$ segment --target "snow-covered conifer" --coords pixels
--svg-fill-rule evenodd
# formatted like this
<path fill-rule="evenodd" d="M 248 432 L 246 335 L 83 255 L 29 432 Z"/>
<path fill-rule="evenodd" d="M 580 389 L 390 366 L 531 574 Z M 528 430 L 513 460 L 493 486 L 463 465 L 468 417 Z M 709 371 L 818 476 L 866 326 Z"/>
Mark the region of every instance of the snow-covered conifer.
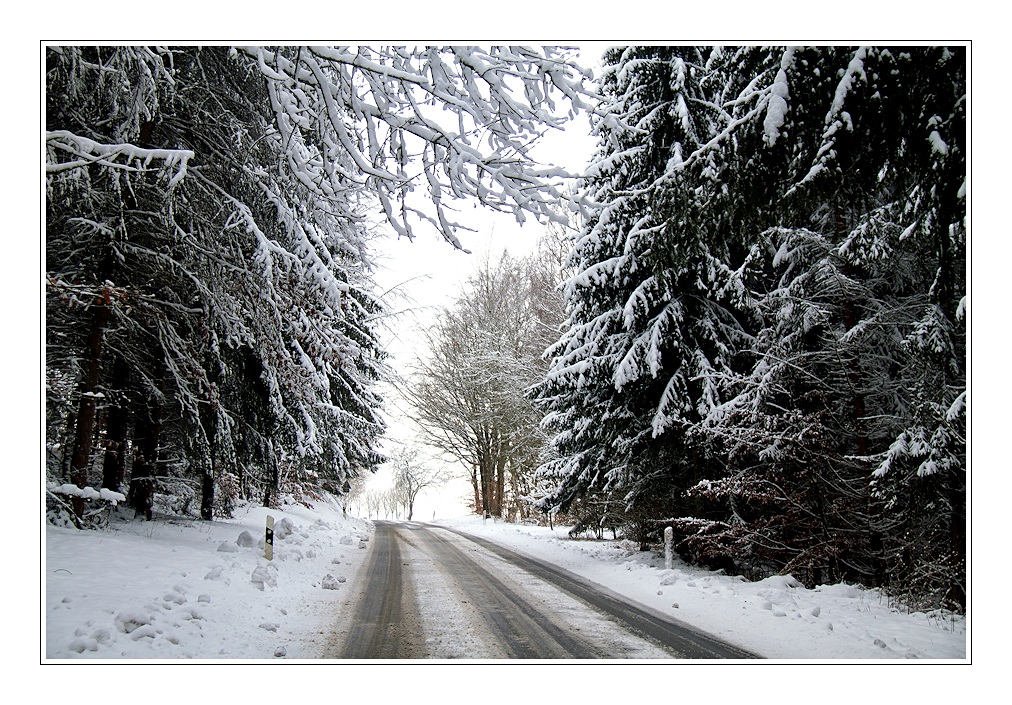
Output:
<path fill-rule="evenodd" d="M 540 392 L 558 456 L 540 470 L 557 485 L 545 504 L 562 507 L 591 492 L 619 494 L 631 509 L 653 502 L 653 520 L 677 526 L 686 555 L 730 563 L 754 575 L 787 570 L 809 582 L 847 578 L 904 591 L 926 588 L 923 577 L 933 571 L 935 597 L 960 605 L 964 551 L 965 463 L 965 50 L 944 48 L 762 47 L 693 49 L 632 47 L 609 52 L 602 90 L 605 108 L 596 125 L 600 148 L 586 183 L 595 209 L 573 252 L 578 272 L 568 284 L 569 329 L 555 347 L 553 365 Z"/>

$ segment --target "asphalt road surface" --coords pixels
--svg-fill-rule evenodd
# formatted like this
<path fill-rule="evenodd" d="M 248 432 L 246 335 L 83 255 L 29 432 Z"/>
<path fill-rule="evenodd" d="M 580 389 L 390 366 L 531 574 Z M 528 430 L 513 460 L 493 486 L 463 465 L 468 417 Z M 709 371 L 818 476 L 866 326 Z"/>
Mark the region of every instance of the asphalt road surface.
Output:
<path fill-rule="evenodd" d="M 457 531 L 415 522 L 378 522 L 359 592 L 351 608 L 351 620 L 334 636 L 326 654 L 327 658 L 384 660 L 401 659 L 749 659 L 757 656 L 642 606 L 636 606 L 604 588 L 540 560 L 524 556 L 486 540 Z"/>

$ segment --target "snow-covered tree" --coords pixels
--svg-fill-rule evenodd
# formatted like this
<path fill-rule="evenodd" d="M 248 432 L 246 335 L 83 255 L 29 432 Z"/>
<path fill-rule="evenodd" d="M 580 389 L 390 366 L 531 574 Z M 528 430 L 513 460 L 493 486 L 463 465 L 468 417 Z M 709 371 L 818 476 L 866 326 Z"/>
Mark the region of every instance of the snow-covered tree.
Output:
<path fill-rule="evenodd" d="M 961 48 L 710 48 L 632 47 L 609 52 L 602 87 L 606 107 L 596 124 L 600 148 L 586 183 L 596 208 L 573 252 L 579 273 L 568 283 L 569 329 L 554 349 L 555 361 L 540 391 L 558 457 L 540 470 L 558 486 L 545 506 L 564 506 L 589 493 L 618 493 L 632 510 L 647 505 L 656 521 L 677 526 L 687 555 L 729 563 L 758 576 L 785 569 L 810 582 L 847 577 L 900 590 L 923 589 L 928 566 L 951 605 L 962 601 L 965 505 L 965 50 Z"/>
<path fill-rule="evenodd" d="M 549 412 L 544 425 L 553 432 L 556 458 L 542 467 L 541 476 L 557 485 L 554 494 L 545 499 L 545 506 L 565 508 L 584 493 L 619 490 L 629 504 L 646 489 L 656 494 L 660 480 L 698 471 L 687 436 L 671 434 L 658 441 L 664 431 L 695 411 L 690 389 L 704 373 L 712 381 L 727 362 L 721 357 L 738 331 L 736 321 L 696 283 L 713 282 L 710 272 L 720 273 L 718 243 L 703 239 L 717 227 L 689 238 L 675 238 L 671 230 L 701 221 L 694 202 L 672 198 L 675 187 L 662 181 L 669 169 L 704 144 L 715 116 L 703 84 L 706 52 L 647 47 L 608 52 L 601 88 L 604 106 L 595 126 L 600 148 L 588 174 L 588 192 L 595 209 L 575 244 L 570 263 L 577 272 L 565 286 L 569 317 L 566 332 L 551 352 L 554 363 L 538 394 Z"/>
<path fill-rule="evenodd" d="M 426 458 L 415 448 L 402 448 L 392 453 L 387 461 L 393 472 L 393 485 L 391 489 L 397 502 L 405 511 L 406 519 L 410 521 L 413 517 L 415 503 L 420 493 L 427 488 L 437 488 L 449 480 L 446 470 L 435 465 L 433 461 Z"/>
<path fill-rule="evenodd" d="M 451 213 L 469 200 L 514 215 L 521 224 L 529 215 L 546 222 L 559 219 L 557 204 L 563 196 L 563 169 L 537 164 L 529 154 L 531 145 L 547 130 L 561 128 L 577 110 L 589 108 L 585 73 L 572 63 L 573 52 L 559 47 L 448 47 L 352 47 L 242 48 L 267 79 L 278 131 L 303 177 L 325 193 L 342 189 L 341 180 L 364 185 L 377 197 L 388 220 L 399 235 L 413 237 L 419 222 L 429 223 L 456 247 L 462 247 L 457 231 L 465 228 Z"/>
<path fill-rule="evenodd" d="M 376 440 L 382 429 L 373 385 L 383 370 L 371 323 L 381 310 L 373 294 L 368 252 L 369 212 L 378 208 L 398 232 L 409 236 L 425 221 L 459 245 L 448 211 L 456 199 L 475 198 L 493 207 L 545 218 L 557 170 L 536 165 L 525 153 L 537 131 L 561 125 L 553 95 L 578 108 L 583 80 L 561 52 L 508 48 L 479 49 L 50 47 L 47 52 L 47 373 L 51 446 L 63 450 L 51 470 L 82 484 L 92 482 L 92 439 L 98 435 L 111 450 L 132 448 L 131 497 L 138 510 L 150 513 L 153 489 L 169 475 L 199 479 L 203 516 L 211 516 L 217 485 L 271 502 L 288 479 L 306 486 L 341 486 L 346 477 L 377 466 Z"/>

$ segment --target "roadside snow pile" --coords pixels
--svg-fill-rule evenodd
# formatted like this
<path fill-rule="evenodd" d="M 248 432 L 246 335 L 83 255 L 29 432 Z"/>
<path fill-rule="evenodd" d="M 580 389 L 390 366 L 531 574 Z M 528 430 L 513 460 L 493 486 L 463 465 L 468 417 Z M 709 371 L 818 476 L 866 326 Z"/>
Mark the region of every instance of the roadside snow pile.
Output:
<path fill-rule="evenodd" d="M 312 511 L 298 505 L 270 511 L 259 507 L 236 511 L 237 518 L 210 522 L 170 518 L 148 522 L 113 518 L 108 528 L 92 531 L 45 526 L 45 659 L 229 659 L 320 658 L 331 627 L 346 603 L 366 553 L 353 547 L 368 540 L 372 523 L 343 516 L 339 506 L 319 503 Z M 267 514 L 275 517 L 273 561 L 264 559 L 264 537 Z"/>
<path fill-rule="evenodd" d="M 640 552 L 632 541 L 574 540 L 567 538 L 568 527 L 521 526 L 469 517 L 437 523 L 479 535 L 582 576 L 636 602 L 768 658 L 797 660 L 860 659 L 966 659 L 966 617 L 940 613 L 907 613 L 878 592 L 846 584 L 824 585 L 808 590 L 791 576 L 774 576 L 752 584 L 740 576 L 730 576 L 686 564 L 676 559 L 671 570 L 665 570 L 663 556 L 655 552 Z"/>

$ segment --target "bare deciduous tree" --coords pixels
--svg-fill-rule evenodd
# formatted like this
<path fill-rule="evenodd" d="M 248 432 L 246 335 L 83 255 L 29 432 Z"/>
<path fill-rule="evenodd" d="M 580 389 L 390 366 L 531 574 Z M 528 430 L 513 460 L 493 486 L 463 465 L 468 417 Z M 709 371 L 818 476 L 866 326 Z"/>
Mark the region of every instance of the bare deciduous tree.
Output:
<path fill-rule="evenodd" d="M 530 479 L 546 440 L 539 426 L 540 417 L 526 390 L 542 378 L 547 367 L 542 355 L 546 342 L 556 336 L 562 320 L 561 300 L 555 288 L 559 273 L 546 255 L 517 260 L 506 253 L 495 263 L 483 263 L 452 308 L 444 310 L 428 336 L 430 355 L 420 366 L 408 392 L 424 442 L 464 463 L 470 470 L 475 510 L 491 516 L 512 516 L 525 513 L 521 499 L 530 493 Z"/>
<path fill-rule="evenodd" d="M 416 500 L 421 492 L 427 488 L 436 488 L 445 483 L 450 477 L 449 473 L 444 469 L 435 465 L 423 457 L 416 448 L 404 448 L 392 453 L 388 463 L 394 471 L 394 483 L 391 490 L 394 501 L 405 510 L 407 521 L 412 519 Z"/>

